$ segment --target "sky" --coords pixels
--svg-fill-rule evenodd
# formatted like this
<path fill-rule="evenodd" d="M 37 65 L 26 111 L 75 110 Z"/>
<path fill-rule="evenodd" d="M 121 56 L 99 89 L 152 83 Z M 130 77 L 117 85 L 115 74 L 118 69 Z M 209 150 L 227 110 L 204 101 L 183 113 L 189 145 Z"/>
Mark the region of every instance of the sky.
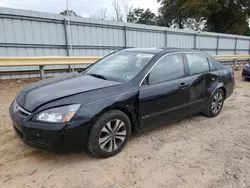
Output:
<path fill-rule="evenodd" d="M 4 7 L 29 10 L 34 10 L 42 12 L 54 13 L 58 13 L 66 9 L 66 0 L 0 0 L 0 7 Z M 99 13 L 101 9 L 102 10 L 106 10 L 109 17 L 112 17 L 114 12 L 113 10 L 112 3 L 113 0 L 68 0 L 69 5 L 69 9 L 71 9 L 82 16 L 83 17 L 89 17 Z M 121 5 L 122 8 L 124 4 L 124 1 L 129 5 L 132 5 L 134 9 L 135 8 L 139 7 L 144 9 L 149 8 L 155 13 L 157 13 L 157 9 L 159 8 L 159 5 L 156 0 L 118 0 L 118 1 Z"/>

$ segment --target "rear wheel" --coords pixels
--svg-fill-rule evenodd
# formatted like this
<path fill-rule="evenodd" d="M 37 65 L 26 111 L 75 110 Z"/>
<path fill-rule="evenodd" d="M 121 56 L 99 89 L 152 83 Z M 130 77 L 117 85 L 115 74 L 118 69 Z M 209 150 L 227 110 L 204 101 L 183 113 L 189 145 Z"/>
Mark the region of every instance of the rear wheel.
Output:
<path fill-rule="evenodd" d="M 131 132 L 131 124 L 129 119 L 126 114 L 120 111 L 116 110 L 112 110 L 104 114 L 97 120 L 92 129 L 90 132 L 88 143 L 88 150 L 95 156 L 101 158 L 105 158 L 113 156 L 119 153 L 125 146 L 127 142 Z"/>
<path fill-rule="evenodd" d="M 204 114 L 209 117 L 214 117 L 218 115 L 221 111 L 222 110 L 225 98 L 225 95 L 223 90 L 221 89 L 217 89 L 214 93 L 210 98 L 207 106 L 206 112 Z"/>

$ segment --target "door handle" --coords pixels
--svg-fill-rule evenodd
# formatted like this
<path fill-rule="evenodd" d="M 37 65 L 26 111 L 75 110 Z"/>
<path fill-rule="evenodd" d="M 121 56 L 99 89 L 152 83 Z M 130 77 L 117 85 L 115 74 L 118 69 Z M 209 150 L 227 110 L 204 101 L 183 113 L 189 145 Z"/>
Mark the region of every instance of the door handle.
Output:
<path fill-rule="evenodd" d="M 185 83 L 181 83 L 179 86 L 179 88 L 184 88 L 188 86 L 189 85 Z"/>
<path fill-rule="evenodd" d="M 212 77 L 211 80 L 214 81 L 216 80 L 216 77 Z"/>

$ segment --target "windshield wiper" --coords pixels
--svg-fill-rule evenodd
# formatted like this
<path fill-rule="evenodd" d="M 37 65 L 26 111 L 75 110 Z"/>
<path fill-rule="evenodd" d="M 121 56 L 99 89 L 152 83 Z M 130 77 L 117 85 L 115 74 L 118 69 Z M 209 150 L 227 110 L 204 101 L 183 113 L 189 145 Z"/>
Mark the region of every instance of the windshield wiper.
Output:
<path fill-rule="evenodd" d="M 94 77 L 106 80 L 108 79 L 103 76 L 98 74 L 87 74 L 85 75 L 90 75 Z"/>

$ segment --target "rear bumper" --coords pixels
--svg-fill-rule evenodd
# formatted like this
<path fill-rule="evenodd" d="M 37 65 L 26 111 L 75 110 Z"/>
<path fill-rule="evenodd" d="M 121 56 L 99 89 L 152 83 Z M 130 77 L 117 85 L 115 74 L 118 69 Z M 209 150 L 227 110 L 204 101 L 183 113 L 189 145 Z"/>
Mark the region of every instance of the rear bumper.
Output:
<path fill-rule="evenodd" d="M 9 108 L 10 116 L 13 124 L 13 128 L 16 134 L 20 139 L 24 143 L 30 146 L 40 149 L 53 152 L 60 153 L 64 153 L 74 151 L 83 151 L 86 147 L 89 129 L 90 129 L 90 124 L 85 121 L 81 121 L 64 124 L 55 124 L 41 123 L 29 121 L 26 121 L 19 117 L 21 115 L 13 112 L 12 107 Z M 47 128 L 50 127 L 50 129 Z"/>
<path fill-rule="evenodd" d="M 235 85 L 235 83 L 229 83 L 231 84 L 227 84 L 226 87 L 226 99 L 230 97 L 233 93 Z"/>

